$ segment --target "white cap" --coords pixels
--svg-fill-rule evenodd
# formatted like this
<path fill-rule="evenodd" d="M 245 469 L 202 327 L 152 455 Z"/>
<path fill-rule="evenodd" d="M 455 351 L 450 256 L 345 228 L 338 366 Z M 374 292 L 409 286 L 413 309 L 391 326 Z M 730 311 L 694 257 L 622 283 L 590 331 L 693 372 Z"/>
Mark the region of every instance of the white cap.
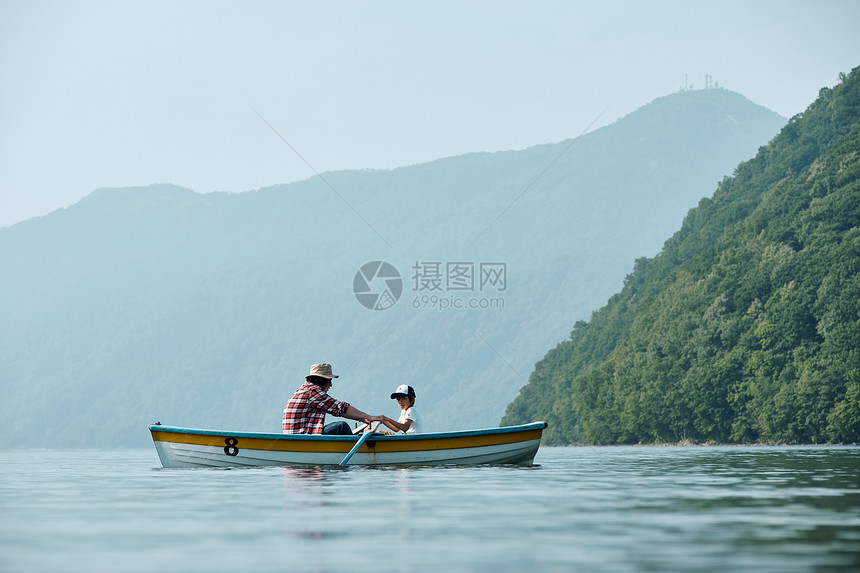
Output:
<path fill-rule="evenodd" d="M 409 386 L 405 384 L 398 386 L 394 393 L 392 393 L 390 397 L 393 399 L 399 397 L 415 397 L 415 391 Z"/>

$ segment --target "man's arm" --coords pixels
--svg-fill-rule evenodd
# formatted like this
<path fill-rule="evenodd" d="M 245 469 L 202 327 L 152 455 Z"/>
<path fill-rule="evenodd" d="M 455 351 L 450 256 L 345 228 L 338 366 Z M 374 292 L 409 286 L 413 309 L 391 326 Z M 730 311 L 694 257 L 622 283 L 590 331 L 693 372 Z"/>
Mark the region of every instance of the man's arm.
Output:
<path fill-rule="evenodd" d="M 376 421 L 380 422 L 383 421 L 384 416 L 372 416 L 365 413 L 350 405 L 346 411 L 342 416 L 343 417 L 354 420 L 361 421 L 368 423 Z"/>

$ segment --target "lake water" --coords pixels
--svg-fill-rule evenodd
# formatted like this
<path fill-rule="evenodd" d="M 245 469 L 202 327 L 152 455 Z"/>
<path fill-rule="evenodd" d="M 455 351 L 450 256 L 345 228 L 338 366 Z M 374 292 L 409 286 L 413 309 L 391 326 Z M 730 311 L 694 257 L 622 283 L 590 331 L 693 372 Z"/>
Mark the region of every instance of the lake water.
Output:
<path fill-rule="evenodd" d="M 162 469 L 153 450 L 4 451 L 0 480 L 0 572 L 180 571 L 184 572 L 359 571 L 860 571 L 860 447 L 668 447 L 542 448 L 531 467 L 361 468 Z"/>

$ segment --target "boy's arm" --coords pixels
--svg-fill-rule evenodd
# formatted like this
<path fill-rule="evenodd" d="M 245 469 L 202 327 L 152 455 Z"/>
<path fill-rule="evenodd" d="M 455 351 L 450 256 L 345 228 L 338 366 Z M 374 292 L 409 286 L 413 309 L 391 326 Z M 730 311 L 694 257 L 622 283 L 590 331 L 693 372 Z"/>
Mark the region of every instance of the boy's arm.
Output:
<path fill-rule="evenodd" d="M 411 426 L 413 420 L 407 419 L 404 423 L 400 423 L 388 417 L 383 415 L 382 418 L 382 422 L 389 428 L 393 430 L 398 431 L 406 432 Z"/>

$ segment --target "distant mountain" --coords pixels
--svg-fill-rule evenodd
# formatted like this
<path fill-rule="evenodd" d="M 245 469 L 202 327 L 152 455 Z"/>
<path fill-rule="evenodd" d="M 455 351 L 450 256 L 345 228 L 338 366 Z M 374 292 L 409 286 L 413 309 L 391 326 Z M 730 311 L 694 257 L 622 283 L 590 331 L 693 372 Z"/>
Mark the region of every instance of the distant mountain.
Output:
<path fill-rule="evenodd" d="M 655 258 L 639 258 L 624 287 L 587 321 L 577 321 L 570 337 L 544 356 L 502 421 L 508 425 L 539 418 L 548 420 L 547 442 L 604 444 L 693 440 L 697 442 L 860 442 L 860 67 L 833 89 L 824 89 L 804 113 L 791 119 L 777 137 L 720 183 L 712 197 L 702 200 Z"/>
<path fill-rule="evenodd" d="M 331 172 L 305 181 L 238 194 L 199 194 L 172 185 L 98 190 L 74 206 L 0 230 L 0 381 L 5 399 L 0 402 L 0 443 L 10 446 L 89 446 L 146 445 L 148 423 L 278 432 L 283 405 L 312 363 L 326 361 L 342 374 L 331 393 L 368 412 L 397 414 L 389 393 L 401 382 L 415 386 L 424 426 L 431 430 L 494 426 L 544 352 L 618 289 L 636 257 L 653 256 L 690 208 L 742 160 L 752 155 L 784 125 L 783 118 L 727 90 L 700 90 L 662 97 L 611 125 L 580 138 L 518 151 L 470 154 L 397 169 Z M 375 275 L 373 261 L 386 261 L 400 272 L 401 297 L 377 300 L 386 310 L 368 310 L 353 294 L 396 294 L 396 280 Z"/>

